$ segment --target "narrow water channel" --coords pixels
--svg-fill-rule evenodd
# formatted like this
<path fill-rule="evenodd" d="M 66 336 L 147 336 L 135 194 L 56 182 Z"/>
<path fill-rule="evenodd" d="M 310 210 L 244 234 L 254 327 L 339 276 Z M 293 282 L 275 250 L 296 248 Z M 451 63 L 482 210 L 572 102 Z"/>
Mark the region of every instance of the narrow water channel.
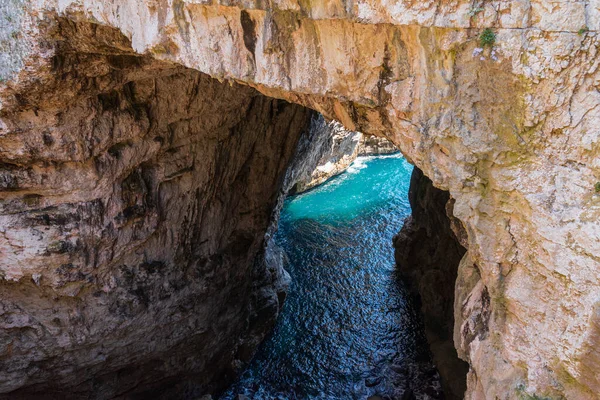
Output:
<path fill-rule="evenodd" d="M 285 304 L 273 332 L 261 346 L 252 362 L 239 379 L 221 398 L 228 399 L 246 398 L 259 400 L 280 399 L 366 399 L 370 397 L 398 399 L 440 399 L 438 375 L 431 365 L 428 351 L 417 312 L 396 275 L 391 241 L 410 212 L 407 196 L 412 168 L 400 155 L 358 158 L 348 171 L 312 191 L 287 199 L 281 217 L 276 240 L 289 256 L 288 271 L 292 278 L 292 284 Z"/>

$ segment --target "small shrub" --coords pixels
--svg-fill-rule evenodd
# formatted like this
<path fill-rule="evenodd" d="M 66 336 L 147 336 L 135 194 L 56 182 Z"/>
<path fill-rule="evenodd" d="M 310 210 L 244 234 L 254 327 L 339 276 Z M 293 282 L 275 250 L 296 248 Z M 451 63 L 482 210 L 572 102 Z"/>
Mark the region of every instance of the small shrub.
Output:
<path fill-rule="evenodd" d="M 595 187 L 594 185 L 595 191 L 596 193 L 600 193 L 600 182 L 596 182 Z"/>
<path fill-rule="evenodd" d="M 495 44 L 496 40 L 496 35 L 494 31 L 490 28 L 486 28 L 480 35 L 479 37 L 480 47 L 484 47 L 488 46 L 492 47 Z"/>
<path fill-rule="evenodd" d="M 589 28 L 586 26 L 585 26 L 580 29 L 579 28 L 578 35 L 580 35 L 580 36 L 585 34 L 585 33 L 589 32 Z"/>

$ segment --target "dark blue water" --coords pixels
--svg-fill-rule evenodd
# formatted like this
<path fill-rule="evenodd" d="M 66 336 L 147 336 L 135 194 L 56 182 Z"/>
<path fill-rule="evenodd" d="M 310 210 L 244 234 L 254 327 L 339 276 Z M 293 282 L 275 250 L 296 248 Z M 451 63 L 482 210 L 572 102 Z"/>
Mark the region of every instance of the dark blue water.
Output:
<path fill-rule="evenodd" d="M 396 277 L 391 238 L 401 229 L 404 219 L 411 213 L 407 195 L 412 167 L 399 155 L 359 158 L 346 172 L 314 190 L 288 199 L 284 205 L 276 240 L 289 257 L 288 271 L 292 278 L 289 294 L 273 332 L 261 346 L 252 362 L 236 383 L 221 398 L 234 399 L 241 394 L 253 399 L 365 399 L 373 395 L 401 398 L 411 392 L 418 398 L 436 398 L 438 386 L 437 375 L 431 366 L 419 319 L 405 289 Z"/>

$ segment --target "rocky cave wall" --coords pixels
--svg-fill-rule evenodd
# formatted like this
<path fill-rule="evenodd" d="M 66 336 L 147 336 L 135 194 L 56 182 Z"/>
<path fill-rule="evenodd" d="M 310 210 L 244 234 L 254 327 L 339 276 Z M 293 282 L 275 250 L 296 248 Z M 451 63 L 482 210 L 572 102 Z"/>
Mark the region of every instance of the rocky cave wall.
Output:
<path fill-rule="evenodd" d="M 441 376 L 444 393 L 447 399 L 462 399 L 466 388 L 466 377 L 468 370 L 468 364 L 460 359 L 454 346 L 454 321 L 455 285 L 459 265 L 466 252 L 467 238 L 461 223 L 452 215 L 454 200 L 450 198 L 448 192 L 435 188 L 432 183 L 418 168 L 414 168 L 411 178 L 409 196 L 412 212 L 405 222 L 401 231 L 394 238 L 395 257 L 399 272 L 410 291 L 417 299 L 424 322 L 426 335 L 432 354 L 434 362 Z"/>
<path fill-rule="evenodd" d="M 47 30 L 58 15 L 77 21 L 89 21 L 119 29 L 130 40 L 135 53 L 196 69 L 218 79 L 249 84 L 265 95 L 301 104 L 339 121 L 348 129 L 387 137 L 440 189 L 448 190 L 455 201 L 452 213 L 461 221 L 467 234 L 468 250 L 460 264 L 455 289 L 455 344 L 459 355 L 468 360 L 470 366 L 466 398 L 473 399 L 537 396 L 594 399 L 600 391 L 599 315 L 600 303 L 600 195 L 596 185 L 600 180 L 600 73 L 599 40 L 600 4 L 597 0 L 548 2 L 544 0 L 438 1 L 327 0 L 310 2 L 278 0 L 272 2 L 234 1 L 208 3 L 192 0 L 42 0 L 34 2 L 15 0 L 0 4 L 0 47 L 0 99 L 3 111 L 18 107 L 40 87 L 51 93 L 55 50 L 47 44 Z M 3 271 L 8 277 L 25 275 L 31 270 L 30 253 L 24 250 Z M 96 186 L 96 192 L 85 189 L 93 174 L 62 185 L 101 197 L 113 192 L 110 185 Z M 18 143 L 3 146 L 2 158 L 27 160 L 28 150 Z M 23 126 L 9 125 L 3 116 L 2 140 L 24 137 Z M 13 199 L 30 202 L 44 202 L 49 193 L 33 192 L 15 194 Z M 478 38 L 484 27 L 493 29 L 496 41 L 482 48 Z M 45 122 L 31 109 L 26 119 L 30 123 Z M 77 130 L 89 120 L 80 118 L 74 125 Z M 56 198 L 65 192 L 53 187 Z M 2 178 L 10 186 L 13 178 Z M 24 249 L 38 249 L 29 243 Z"/>
<path fill-rule="evenodd" d="M 321 116 L 314 121 L 313 129 L 320 132 L 317 136 L 322 139 L 315 142 L 315 146 L 319 149 L 313 153 L 315 158 L 312 163 L 316 165 L 314 169 L 310 170 L 306 170 L 302 173 L 297 174 L 296 181 L 291 189 L 291 194 L 300 193 L 315 187 L 325 182 L 329 179 L 344 172 L 357 157 L 360 149 L 361 133 L 347 130 L 337 121 L 327 121 Z"/>
<path fill-rule="evenodd" d="M 117 396 L 192 397 L 221 389 L 248 358 L 274 321 L 284 294 L 280 271 L 269 269 L 255 257 L 263 252 L 265 234 L 282 191 L 285 172 L 312 114 L 306 108 L 263 96 L 250 87 L 219 82 L 199 72 L 133 53 L 128 40 L 117 30 L 88 23 L 57 19 L 48 22 L 45 45 L 53 51 L 51 62 L 38 81 L 14 96 L 15 102 L 2 104 L 0 146 L 0 386 L 1 398 L 109 398 Z"/>

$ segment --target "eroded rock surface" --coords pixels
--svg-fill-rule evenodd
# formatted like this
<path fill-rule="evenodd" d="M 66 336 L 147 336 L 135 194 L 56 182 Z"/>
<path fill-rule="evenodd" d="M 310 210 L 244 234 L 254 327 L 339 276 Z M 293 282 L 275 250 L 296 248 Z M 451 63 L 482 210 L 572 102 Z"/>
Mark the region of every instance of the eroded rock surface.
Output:
<path fill-rule="evenodd" d="M 218 82 L 202 73 L 135 54 L 119 31 L 95 24 L 55 20 L 48 45 L 56 46 L 47 80 L 20 94 L 18 103 L 2 105 L 3 132 L 0 138 L 0 276 L 0 390 L 8 398 L 51 396 L 63 398 L 109 398 L 117 396 L 191 397 L 222 388 L 273 324 L 284 292 L 280 271 L 266 269 L 264 263 L 255 262 L 283 185 L 284 174 L 310 117 L 308 109 L 263 96 L 249 87 Z"/>
<path fill-rule="evenodd" d="M 391 142 L 387 139 L 370 135 L 363 135 L 360 140 L 359 147 L 359 156 L 365 156 L 384 155 L 396 153 L 398 152 L 398 148 Z"/>
<path fill-rule="evenodd" d="M 594 399 L 600 391 L 598 337 L 600 273 L 600 196 L 594 186 L 600 181 L 600 97 L 599 48 L 600 6 L 597 0 L 548 2 L 544 0 L 420 2 L 406 1 L 391 3 L 382 0 L 299 2 L 292 0 L 208 3 L 199 1 L 43 0 L 34 2 L 8 1 L 0 6 L 1 77 L 3 196 L 3 215 L 16 227 L 3 233 L 2 252 L 12 258 L 2 265 L 4 288 L 26 293 L 30 279 L 65 284 L 65 291 L 87 290 L 69 282 L 73 275 L 93 273 L 81 267 L 34 276 L 47 261 L 39 255 L 48 251 L 53 258 L 69 257 L 68 247 L 89 236 L 100 242 L 107 237 L 87 228 L 65 240 L 56 232 L 71 221 L 47 212 L 35 220 L 66 244 L 38 247 L 34 234 L 26 232 L 32 243 L 17 243 L 9 234 L 30 227 L 24 219 L 60 201 L 77 204 L 77 218 L 104 215 L 98 227 L 130 206 L 130 216 L 144 218 L 140 233 L 123 235 L 114 256 L 144 262 L 133 247 L 146 235 L 158 241 L 172 240 L 152 232 L 152 213 L 137 191 L 147 173 L 142 169 L 120 188 L 114 188 L 115 176 L 129 177 L 133 169 L 95 174 L 79 166 L 116 143 L 85 133 L 90 125 L 99 124 L 84 101 L 69 103 L 70 93 L 91 90 L 109 94 L 112 89 L 101 79 L 82 79 L 102 72 L 122 74 L 129 61 L 109 59 L 103 46 L 93 51 L 107 58 L 83 69 L 58 56 L 51 32 L 58 16 L 117 28 L 130 39 L 135 53 L 186 66 L 217 78 L 247 83 L 266 95 L 311 107 L 351 129 L 388 138 L 440 188 L 448 190 L 455 200 L 454 213 L 467 231 L 468 252 L 458 272 L 455 313 L 462 332 L 457 340 L 458 351 L 470 364 L 467 399 L 510 399 L 520 395 Z M 235 219 L 216 219 L 200 226 L 214 230 L 206 247 L 212 245 Z M 128 153 L 129 146 L 121 149 L 128 164 L 133 166 L 161 142 L 147 142 L 143 150 Z M 494 45 L 481 50 L 478 36 L 484 27 L 493 27 L 497 37 Z M 48 307 L 57 292 L 52 288 L 45 298 L 25 297 L 20 303 Z M 61 126 L 78 137 L 70 144 L 47 129 Z M 271 137 L 251 152 L 286 147 Z M 3 350 L 12 356 L 40 351 L 40 346 L 18 350 L 8 346 Z M 135 107 L 128 113 L 118 112 L 128 126 L 142 110 Z M 2 332 L 12 337 L 13 327 L 29 323 L 15 317 Z M 121 111 L 121 102 L 108 97 L 101 106 Z M 105 259 L 89 251 L 90 265 L 106 265 Z M 117 139 L 134 133 L 109 127 L 105 128 Z M 120 200 L 99 206 L 91 200 L 112 197 Z M 61 303 L 55 308 L 66 315 L 71 308 Z M 168 223 L 185 232 L 179 218 Z M 214 187 L 215 181 L 205 181 L 197 188 Z M 487 315 L 487 328 L 482 330 L 480 315 Z M 77 46 L 79 35 L 64 38 Z M 76 65 L 92 59 L 79 54 Z M 97 307 L 92 301 L 81 306 L 91 309 Z M 57 144 L 47 149 L 44 140 Z"/>
<path fill-rule="evenodd" d="M 310 155 L 304 157 L 300 163 L 296 162 L 290 169 L 294 171 L 295 183 L 289 192 L 292 194 L 304 192 L 325 182 L 329 179 L 344 172 L 358 156 L 384 155 L 398 152 L 397 148 L 388 139 L 363 134 L 359 132 L 347 130 L 338 122 L 334 120 L 328 121 L 319 114 L 311 124 L 311 134 Z"/>

